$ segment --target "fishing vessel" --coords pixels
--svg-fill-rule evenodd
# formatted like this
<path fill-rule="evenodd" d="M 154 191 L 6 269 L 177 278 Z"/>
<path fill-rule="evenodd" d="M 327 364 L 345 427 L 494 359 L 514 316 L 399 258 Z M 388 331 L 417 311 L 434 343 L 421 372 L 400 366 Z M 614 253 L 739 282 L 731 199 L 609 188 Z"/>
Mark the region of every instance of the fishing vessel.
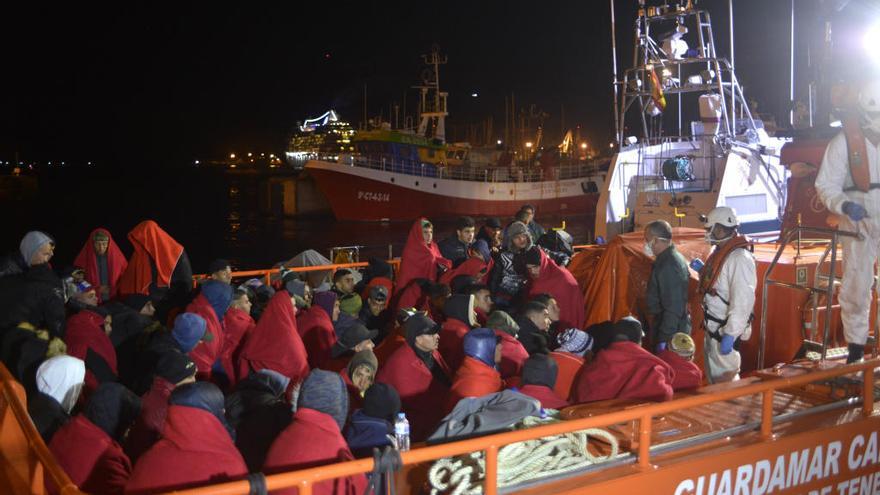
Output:
<path fill-rule="evenodd" d="M 430 68 L 429 75 L 419 88 L 421 97 L 419 126 L 413 132 L 393 128 L 387 123 L 375 129 L 358 132 L 353 138 L 354 152 L 342 154 L 335 160 L 310 160 L 305 167 L 315 179 L 319 188 L 327 198 L 337 219 L 375 221 L 412 219 L 417 214 L 437 218 L 461 215 L 484 216 L 509 216 L 525 203 L 533 204 L 543 215 L 593 215 L 605 176 L 594 163 L 583 160 L 570 160 L 547 166 L 542 165 L 531 156 L 500 165 L 499 154 L 478 153 L 467 143 L 450 143 L 446 142 L 447 93 L 440 89 L 439 68 L 447 59 L 435 51 L 423 58 Z"/>

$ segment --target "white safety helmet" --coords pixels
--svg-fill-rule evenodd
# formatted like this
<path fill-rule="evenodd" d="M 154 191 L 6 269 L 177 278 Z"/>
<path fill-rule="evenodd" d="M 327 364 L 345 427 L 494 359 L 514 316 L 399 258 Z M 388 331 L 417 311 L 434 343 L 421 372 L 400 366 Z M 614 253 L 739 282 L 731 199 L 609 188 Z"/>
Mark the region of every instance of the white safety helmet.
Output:
<path fill-rule="evenodd" d="M 725 206 L 719 206 L 710 211 L 706 216 L 704 222 L 704 227 L 708 229 L 713 228 L 715 224 L 720 224 L 723 226 L 731 228 L 740 226 L 735 209 Z"/>
<path fill-rule="evenodd" d="M 862 122 L 861 123 L 863 128 L 868 129 L 876 133 L 880 134 L 880 80 L 873 80 L 863 85 L 859 93 L 858 104 Z"/>

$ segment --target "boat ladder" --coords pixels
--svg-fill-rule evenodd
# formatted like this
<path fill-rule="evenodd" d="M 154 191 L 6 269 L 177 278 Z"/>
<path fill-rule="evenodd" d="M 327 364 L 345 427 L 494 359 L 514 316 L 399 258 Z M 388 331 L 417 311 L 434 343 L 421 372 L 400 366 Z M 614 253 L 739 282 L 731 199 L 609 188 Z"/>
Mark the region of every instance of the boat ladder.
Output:
<path fill-rule="evenodd" d="M 785 232 L 780 240 L 776 254 L 765 272 L 762 290 L 762 305 L 757 362 L 757 369 L 764 369 L 764 365 L 768 304 L 768 290 L 770 286 L 777 286 L 791 289 L 807 291 L 811 296 L 812 311 L 811 320 L 802 327 L 803 344 L 796 357 L 806 357 L 807 353 L 816 353 L 822 361 L 831 358 L 838 358 L 846 355 L 846 347 L 838 348 L 829 348 L 835 289 L 842 281 L 836 270 L 839 261 L 838 246 L 841 237 L 860 238 L 860 233 L 821 227 L 804 226 L 799 224 Z M 818 262 L 812 284 L 785 281 L 773 279 L 772 274 L 787 246 L 795 242 L 799 253 L 801 242 L 806 232 L 829 240 L 825 249 Z M 825 312 L 821 336 L 816 333 L 820 311 Z M 822 271 L 828 261 L 827 272 Z M 822 295 L 825 300 L 820 302 Z"/>

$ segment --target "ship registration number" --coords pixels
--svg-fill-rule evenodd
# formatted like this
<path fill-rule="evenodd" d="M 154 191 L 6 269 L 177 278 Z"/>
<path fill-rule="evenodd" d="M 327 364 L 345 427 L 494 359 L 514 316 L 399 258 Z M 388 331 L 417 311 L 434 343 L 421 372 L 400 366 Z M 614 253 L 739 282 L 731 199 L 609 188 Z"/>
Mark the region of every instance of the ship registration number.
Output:
<path fill-rule="evenodd" d="M 390 193 L 385 193 L 366 191 L 358 191 L 357 195 L 359 200 L 371 201 L 376 202 L 390 202 Z"/>

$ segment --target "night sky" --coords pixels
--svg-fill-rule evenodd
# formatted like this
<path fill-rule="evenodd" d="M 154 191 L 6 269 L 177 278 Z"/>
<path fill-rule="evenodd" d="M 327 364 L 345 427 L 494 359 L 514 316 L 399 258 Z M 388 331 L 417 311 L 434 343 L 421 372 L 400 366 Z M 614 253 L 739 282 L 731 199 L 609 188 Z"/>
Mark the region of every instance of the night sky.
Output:
<path fill-rule="evenodd" d="M 450 59 L 441 74 L 441 83 L 450 93 L 450 126 L 473 122 L 494 114 L 496 133 L 503 133 L 504 95 L 514 92 L 519 106 L 534 104 L 549 114 L 546 128 L 550 137 L 558 137 L 563 105 L 566 125 L 581 124 L 592 142 L 607 143 L 612 132 L 609 6 L 606 1 L 532 2 L 473 1 L 463 2 L 326 2 L 240 3 L 232 4 L 181 2 L 167 4 L 123 2 L 100 8 L 84 2 L 42 7 L 5 17 L 2 31 L 4 50 L 0 159 L 12 159 L 16 151 L 25 160 L 91 160 L 113 165 L 180 164 L 237 151 L 283 151 L 287 136 L 297 121 L 332 108 L 357 125 L 363 113 L 363 87 L 367 84 L 370 115 L 388 114 L 389 103 L 402 103 L 404 91 L 419 81 L 422 53 L 428 53 L 435 42 Z M 788 0 L 735 0 L 737 67 L 748 96 L 758 99 L 763 111 L 786 115 L 789 5 Z M 617 1 L 619 64 L 629 66 L 635 1 Z M 705 0 L 699 4 L 712 12 L 718 51 L 728 54 L 727 0 Z M 877 14 L 876 2 L 856 0 L 852 4 Z M 408 112 L 415 112 L 415 92 L 408 91 Z"/>

